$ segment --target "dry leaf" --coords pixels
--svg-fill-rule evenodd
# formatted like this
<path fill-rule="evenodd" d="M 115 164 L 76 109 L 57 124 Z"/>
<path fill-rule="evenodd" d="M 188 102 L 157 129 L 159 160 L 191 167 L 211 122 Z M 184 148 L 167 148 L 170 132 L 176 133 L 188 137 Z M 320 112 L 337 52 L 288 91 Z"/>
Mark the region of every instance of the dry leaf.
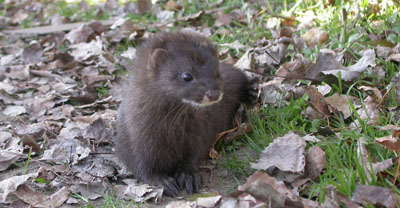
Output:
<path fill-rule="evenodd" d="M 214 24 L 215 27 L 220 27 L 228 25 L 232 22 L 234 17 L 233 16 L 232 14 L 227 13 L 226 14 L 224 10 L 220 10 L 216 12 L 216 20 Z"/>
<path fill-rule="evenodd" d="M 160 201 L 162 197 L 163 189 L 161 188 L 154 187 L 147 184 L 143 184 L 141 185 L 134 183 L 126 185 L 116 185 L 114 188 L 116 192 L 116 195 L 120 198 L 128 200 L 132 200 L 139 203 L 142 203 L 150 199 L 154 199 L 156 202 Z"/>
<path fill-rule="evenodd" d="M 316 146 L 313 146 L 308 149 L 306 156 L 305 175 L 313 180 L 315 180 L 319 175 L 325 167 L 325 161 L 326 157 L 325 153 L 320 147 Z"/>
<path fill-rule="evenodd" d="M 322 49 L 317 56 L 316 63 L 307 70 L 306 78 L 314 79 L 320 81 L 325 81 L 329 83 L 335 82 L 339 76 L 339 72 L 341 75 L 341 79 L 345 81 L 353 81 L 360 78 L 361 74 L 365 72 L 369 66 L 376 67 L 375 57 L 375 53 L 373 49 L 365 51 L 362 58 L 355 64 L 347 67 L 345 67 L 337 61 L 335 57 L 336 53 L 333 51 L 326 49 Z M 334 78 L 333 80 L 328 76 L 333 76 Z"/>
<path fill-rule="evenodd" d="M 315 110 L 320 113 L 323 117 L 324 118 L 330 117 L 331 113 L 331 111 L 329 107 L 328 108 L 328 103 L 327 103 L 322 95 L 314 86 L 309 86 L 306 93 L 308 94 L 308 104 Z"/>
<path fill-rule="evenodd" d="M 43 52 L 41 45 L 38 43 L 33 43 L 24 49 L 22 54 L 22 58 L 25 64 L 28 64 L 37 63 L 43 60 L 42 58 Z"/>
<path fill-rule="evenodd" d="M 257 199 L 267 204 L 271 207 L 298 207 L 318 207 L 319 205 L 318 203 L 310 200 L 299 197 L 297 193 L 287 188 L 282 181 L 278 181 L 274 178 L 269 176 L 261 171 L 257 171 L 251 176 L 249 178 L 246 183 L 238 188 L 240 191 L 244 191 L 248 193 Z"/>
<path fill-rule="evenodd" d="M 75 44 L 85 42 L 87 42 L 89 37 L 90 36 L 95 32 L 92 27 L 89 26 L 84 24 L 72 30 L 68 33 L 65 35 L 64 39 L 69 41 L 70 43 Z"/>
<path fill-rule="evenodd" d="M 349 102 L 351 101 L 353 105 L 358 106 L 360 106 L 358 104 L 359 102 L 357 98 L 352 96 L 347 95 L 343 95 L 336 93 L 335 94 L 329 97 L 325 98 L 325 101 L 330 105 L 334 107 L 340 112 L 343 114 L 343 118 L 346 119 L 351 116 L 352 112 L 351 111 L 350 104 Z"/>
<path fill-rule="evenodd" d="M 370 162 L 373 158 L 369 158 L 369 154 L 365 146 L 366 140 L 362 137 L 361 136 L 357 142 L 357 155 L 359 159 L 361 165 L 368 179 L 368 181 L 372 181 L 372 177 L 376 177 L 376 174 L 385 170 L 393 166 L 393 161 L 392 159 L 388 159 L 380 162 L 373 162 L 371 165 Z"/>
<path fill-rule="evenodd" d="M 175 10 L 182 10 L 183 7 L 175 2 L 174 0 L 169 0 L 165 5 L 165 9 L 172 11 Z"/>
<path fill-rule="evenodd" d="M 398 152 L 400 151 L 400 140 L 399 140 L 396 138 L 392 137 L 392 135 L 387 136 L 378 138 L 375 139 L 376 142 L 382 145 L 388 149 L 393 151 Z"/>
<path fill-rule="evenodd" d="M 3 113 L 8 116 L 16 116 L 26 113 L 26 109 L 22 106 L 12 106 L 8 105 L 4 110 Z"/>
<path fill-rule="evenodd" d="M 305 158 L 304 153 L 306 144 L 304 139 L 292 132 L 290 132 L 282 137 L 275 138 L 273 142 L 262 152 L 259 161 L 256 163 L 252 163 L 251 166 L 252 168 L 260 170 L 265 170 L 272 166 L 276 167 L 283 171 L 289 171 L 297 173 L 302 173 L 304 170 L 305 162 Z"/>
<path fill-rule="evenodd" d="M 20 185 L 25 183 L 28 179 L 32 178 L 36 178 L 38 175 L 38 173 L 32 173 L 30 174 L 23 175 L 19 176 L 16 176 L 0 181 L 0 203 L 5 203 L 6 201 L 6 199 L 9 193 L 16 191 L 17 189 Z"/>
<path fill-rule="evenodd" d="M 352 200 L 353 201 L 357 203 L 361 204 L 364 206 L 368 206 L 366 205 L 371 204 L 378 207 L 394 208 L 400 206 L 399 201 L 396 196 L 393 190 L 388 188 L 384 188 L 375 186 L 363 185 L 358 185 L 353 193 Z"/>
<path fill-rule="evenodd" d="M 396 53 L 398 54 L 393 54 L 388 57 L 388 60 L 391 61 L 400 62 L 400 53 Z"/>
<path fill-rule="evenodd" d="M 302 37 L 304 38 L 306 42 L 308 47 L 314 47 L 319 44 L 321 45 L 326 42 L 329 38 L 329 34 L 325 31 L 319 28 L 314 28 L 312 29 L 307 31 Z"/>
<path fill-rule="evenodd" d="M 47 195 L 39 192 L 37 192 L 31 189 L 27 186 L 23 184 L 23 185 L 19 186 L 17 190 L 14 192 L 17 197 L 33 207 L 42 207 L 46 208 L 51 207 L 60 207 L 68 198 L 70 194 L 70 192 L 66 186 L 63 187 L 59 190 L 51 195 Z"/>
<path fill-rule="evenodd" d="M 223 197 L 220 195 L 216 196 L 208 197 L 200 197 L 196 199 L 196 204 L 201 207 L 211 208 L 216 207 L 216 205 L 220 200 Z"/>
<path fill-rule="evenodd" d="M 5 170 L 9 167 L 21 157 L 22 155 L 17 153 L 4 150 L 1 150 L 0 148 L 0 172 Z"/>
<path fill-rule="evenodd" d="M 292 27 L 295 27 L 296 25 L 296 19 L 293 17 L 286 17 L 288 18 L 284 18 L 283 23 L 282 21 L 283 25 L 284 25 Z"/>

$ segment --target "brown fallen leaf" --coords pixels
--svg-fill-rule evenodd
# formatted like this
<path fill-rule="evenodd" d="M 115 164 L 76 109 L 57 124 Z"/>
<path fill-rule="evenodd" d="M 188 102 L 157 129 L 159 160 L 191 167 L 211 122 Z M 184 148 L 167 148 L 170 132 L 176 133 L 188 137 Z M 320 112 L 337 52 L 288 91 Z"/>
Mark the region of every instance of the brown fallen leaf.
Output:
<path fill-rule="evenodd" d="M 43 55 L 43 51 L 41 45 L 38 43 L 33 43 L 24 49 L 22 54 L 22 58 L 25 64 L 37 63 L 43 60 L 42 55 Z"/>
<path fill-rule="evenodd" d="M 400 53 L 396 53 L 398 54 L 393 54 L 388 57 L 388 60 L 391 61 L 400 62 Z"/>
<path fill-rule="evenodd" d="M 326 31 L 319 28 L 314 28 L 312 29 L 307 31 L 302 37 L 305 39 L 307 46 L 311 47 L 315 47 L 316 45 L 325 43 L 329 38 L 329 34 Z"/>
<path fill-rule="evenodd" d="M 328 185 L 326 188 L 326 192 L 324 204 L 323 202 L 322 207 L 331 208 L 337 208 L 341 207 L 339 202 L 340 202 L 346 205 L 347 208 L 362 208 L 362 207 L 353 202 L 344 195 L 340 193 L 337 192 L 337 188 L 332 185 Z"/>
<path fill-rule="evenodd" d="M 325 101 L 329 104 L 334 107 L 340 112 L 343 114 L 343 118 L 346 119 L 351 116 L 352 112 L 351 111 L 349 100 L 350 101 L 354 104 L 352 105 L 356 105 L 359 103 L 357 98 L 352 96 L 347 95 L 343 95 L 336 93 L 335 94 L 329 97 L 325 98 Z"/>
<path fill-rule="evenodd" d="M 370 66 L 375 67 L 376 63 L 375 51 L 372 49 L 364 51 L 363 56 L 359 59 L 357 63 L 353 65 L 345 67 L 340 63 L 336 59 L 336 54 L 333 50 L 323 49 L 318 54 L 316 59 L 316 63 L 308 69 L 306 74 L 306 78 L 314 80 L 322 81 L 326 81 L 328 83 L 337 82 L 337 78 L 339 78 L 339 73 L 341 74 L 340 78 L 345 81 L 351 81 L 359 79 L 361 76 Z"/>
<path fill-rule="evenodd" d="M 23 175 L 19 176 L 16 176 L 0 181 L 0 203 L 5 203 L 8 195 L 13 192 L 17 190 L 17 188 L 31 178 L 36 178 L 38 175 L 38 173 L 32 173 L 30 174 Z"/>
<path fill-rule="evenodd" d="M 126 185 L 118 185 L 114 186 L 114 190 L 115 190 L 117 196 L 120 198 L 128 200 L 132 200 L 136 202 L 142 203 L 150 199 L 154 199 L 157 203 L 158 202 L 162 199 L 163 188 L 159 188 L 151 186 L 147 184 L 137 184 L 136 181 L 132 181 L 130 184 Z"/>
<path fill-rule="evenodd" d="M 22 141 L 24 146 L 32 147 L 32 150 L 38 153 L 41 151 L 40 145 L 38 144 L 33 136 L 29 135 L 22 135 L 24 136 L 20 137 L 21 141 Z"/>
<path fill-rule="evenodd" d="M 393 159 L 387 159 L 380 162 L 372 162 L 372 164 L 369 162 L 374 158 L 370 158 L 370 154 L 365 146 L 366 140 L 362 137 L 361 136 L 357 142 L 357 155 L 359 159 L 361 165 L 367 177 L 368 181 L 372 181 L 372 177 L 376 178 L 376 174 L 380 172 L 384 171 L 393 166 Z"/>
<path fill-rule="evenodd" d="M 326 157 L 325 153 L 320 147 L 316 146 L 313 146 L 308 149 L 306 156 L 305 175 L 311 179 L 314 180 L 316 179 L 325 167 L 325 161 Z"/>
<path fill-rule="evenodd" d="M 379 90 L 373 87 L 367 86 L 360 86 L 359 89 L 365 91 L 368 96 L 362 101 L 366 104 L 364 106 L 360 106 L 357 110 L 357 112 L 359 116 L 365 123 L 370 124 L 379 124 L 379 113 L 380 109 L 378 108 L 383 96 Z M 350 125 L 353 126 L 359 125 L 359 120 L 356 120 Z"/>
<path fill-rule="evenodd" d="M 382 145 L 386 148 L 393 151 L 398 152 L 400 151 L 400 140 L 399 140 L 391 135 L 387 136 L 378 138 L 375 139 L 376 142 Z"/>
<path fill-rule="evenodd" d="M 87 42 L 89 37 L 90 36 L 95 32 L 92 27 L 91 27 L 87 25 L 82 25 L 72 30 L 68 33 L 65 35 L 64 39 L 69 41 L 72 45 L 73 44 L 84 42 Z"/>
<path fill-rule="evenodd" d="M 51 195 L 47 195 L 33 190 L 24 184 L 20 186 L 19 186 L 17 190 L 14 193 L 18 198 L 30 205 L 34 207 L 45 207 L 43 208 L 51 207 L 60 207 L 68 198 L 70 194 L 70 191 L 69 191 L 67 186 L 62 187 L 61 189 Z"/>
<path fill-rule="evenodd" d="M 173 0 L 169 0 L 165 5 L 165 9 L 170 11 L 177 10 L 182 10 L 183 7 L 177 3 Z"/>
<path fill-rule="evenodd" d="M 285 207 L 319 207 L 319 203 L 303 198 L 302 198 L 296 193 L 292 190 L 288 189 L 282 181 L 278 181 L 274 178 L 261 171 L 257 171 L 251 176 L 249 178 L 245 184 L 239 187 L 239 191 L 244 191 L 248 193 L 257 199 L 267 204 L 271 207 L 278 207 L 276 208 Z"/>
<path fill-rule="evenodd" d="M 377 207 L 379 207 L 394 208 L 400 206 L 399 201 L 395 194 L 393 190 L 388 188 L 384 188 L 376 186 L 363 185 L 360 185 L 356 186 L 354 193 L 353 191 L 352 201 L 363 205 L 364 206 L 368 206 L 366 205 L 371 204 Z"/>
<path fill-rule="evenodd" d="M 14 152 L 3 150 L 0 149 L 0 172 L 1 172 L 5 170 L 17 161 L 22 155 Z"/>
<path fill-rule="evenodd" d="M 283 23 L 282 21 L 283 25 L 284 25 L 292 27 L 295 27 L 296 25 L 296 19 L 293 17 L 286 17 L 288 18 L 284 18 Z"/>
<path fill-rule="evenodd" d="M 308 104 L 315 110 L 320 113 L 323 117 L 323 118 L 327 118 L 331 116 L 331 112 L 332 113 L 336 116 L 338 116 L 338 112 L 337 109 L 332 106 L 328 105 L 328 104 L 322 94 L 313 86 L 309 86 L 307 89 L 308 99 Z"/>
<path fill-rule="evenodd" d="M 234 18 L 232 14 L 227 13 L 226 14 L 224 10 L 220 10 L 215 13 L 216 19 L 216 20 L 214 24 L 215 27 L 219 27 L 224 26 L 231 24 Z"/>

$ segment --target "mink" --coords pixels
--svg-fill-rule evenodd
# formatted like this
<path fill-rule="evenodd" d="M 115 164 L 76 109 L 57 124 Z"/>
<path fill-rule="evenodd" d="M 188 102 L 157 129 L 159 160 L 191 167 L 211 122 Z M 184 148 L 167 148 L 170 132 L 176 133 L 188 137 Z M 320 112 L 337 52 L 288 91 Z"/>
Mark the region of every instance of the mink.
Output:
<path fill-rule="evenodd" d="M 207 157 L 207 153 L 217 137 L 218 133 L 231 128 L 233 118 L 240 104 L 248 102 L 251 96 L 251 83 L 243 72 L 227 64 L 220 64 L 216 46 L 204 36 L 190 32 L 167 32 L 153 35 L 138 48 L 133 69 L 127 80 L 123 93 L 123 99 L 119 108 L 117 118 L 117 133 L 115 151 L 117 156 L 128 169 L 141 181 L 148 184 L 164 188 L 164 194 L 168 196 L 178 196 L 181 189 L 185 189 L 188 194 L 198 192 L 201 185 L 201 178 L 199 172 L 199 162 Z"/>

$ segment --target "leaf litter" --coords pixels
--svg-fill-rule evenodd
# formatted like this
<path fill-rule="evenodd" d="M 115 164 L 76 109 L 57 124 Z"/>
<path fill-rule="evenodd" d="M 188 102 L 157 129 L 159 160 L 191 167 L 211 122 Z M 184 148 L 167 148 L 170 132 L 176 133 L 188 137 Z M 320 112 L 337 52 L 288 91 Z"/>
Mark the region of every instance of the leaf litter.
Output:
<path fill-rule="evenodd" d="M 24 203 L 34 207 L 56 207 L 80 203 L 73 194 L 92 200 L 97 200 L 113 190 L 117 197 L 141 203 L 150 200 L 161 202 L 162 189 L 126 179 L 132 176 L 119 163 L 113 152 L 112 146 L 115 135 L 115 115 L 121 98 L 119 92 L 124 76 L 119 75 L 120 67 L 129 70 L 131 60 L 135 58 L 136 48 L 129 46 L 121 51 L 116 45 L 127 40 L 138 44 L 151 34 L 149 28 L 137 23 L 126 17 L 128 13 L 138 12 L 133 3 L 122 5 L 117 1 L 108 0 L 105 4 L 90 5 L 81 0 L 76 15 L 66 18 L 56 14 L 48 15 L 52 8 L 51 4 L 22 0 L 14 3 L 5 17 L 0 16 L 0 28 L 6 28 L 0 35 L 0 171 L 2 175 L 0 183 L 1 204 Z M 400 43 L 393 47 L 379 46 L 361 51 L 353 62 L 345 65 L 346 51 L 321 49 L 313 62 L 305 57 L 302 50 L 323 45 L 331 38 L 327 32 L 314 26 L 316 17 L 312 10 L 297 17 L 269 18 L 265 27 L 271 32 L 273 39 L 259 39 L 250 48 L 237 40 L 220 44 L 220 55 L 250 76 L 261 78 L 259 105 L 288 105 L 291 98 L 307 97 L 307 109 L 303 113 L 309 119 L 350 119 L 356 115 L 368 124 L 379 125 L 379 114 L 382 104 L 387 98 L 382 89 L 375 86 L 356 86 L 365 93 L 363 100 L 350 95 L 332 92 L 332 87 L 340 82 L 353 83 L 371 75 L 378 76 L 379 80 L 387 73 L 377 65 L 377 58 L 399 63 Z M 312 135 L 301 136 L 292 131 L 283 136 L 276 138 L 261 154 L 257 163 L 251 164 L 252 168 L 259 170 L 250 176 L 246 182 L 228 196 L 210 188 L 211 196 L 198 198 L 193 201 L 172 201 L 166 207 L 294 207 L 339 207 L 340 202 L 350 207 L 369 204 L 377 206 L 394 207 L 398 205 L 397 197 L 391 189 L 373 186 L 357 185 L 350 200 L 332 187 L 328 187 L 325 203 L 318 203 L 300 195 L 299 190 L 307 186 L 310 181 L 316 181 L 326 167 L 326 154 L 318 145 L 307 148 L 309 143 L 319 143 L 323 137 Z M 151 11 L 156 14 L 157 23 L 151 24 L 150 28 L 166 29 L 181 21 L 188 22 L 186 29 L 206 34 L 231 34 L 231 31 L 216 28 L 229 27 L 238 22 L 248 25 L 248 19 L 261 18 L 262 11 L 248 3 L 227 13 L 218 7 L 223 1 L 219 1 L 205 10 L 184 16 L 185 8 L 181 1 L 169 0 L 164 9 L 157 3 Z M 361 137 L 357 144 L 359 161 L 369 180 L 375 179 L 377 174 L 395 165 L 394 157 L 378 162 L 376 158 L 370 158 L 365 140 Z M 374 140 L 389 150 L 398 151 L 398 126 L 386 126 L 382 131 L 392 130 L 394 135 L 378 138 Z M 79 15 L 92 9 L 98 17 L 108 12 L 114 19 L 107 21 L 96 21 L 71 24 L 71 21 L 79 21 Z M 228 142 L 248 131 L 248 121 L 241 120 L 238 128 L 223 135 Z M 39 168 L 27 172 L 20 169 L 18 175 L 12 175 L 17 164 L 27 164 L 29 148 L 33 150 L 30 160 Z M 395 101 L 399 103 L 399 72 L 385 90 L 394 93 Z M 216 19 L 212 26 L 196 27 L 196 20 L 210 14 Z M 17 29 L 29 15 L 33 16 L 31 24 L 35 28 Z M 232 51 L 245 53 L 240 57 L 230 56 Z M 42 10 L 51 18 L 44 22 Z M 356 119 L 351 126 L 361 126 L 360 122 Z M 307 30 L 299 36 L 296 28 Z M 278 70 L 269 78 L 263 75 L 272 73 L 279 66 Z M 32 8 L 29 13 L 23 9 L 28 6 Z M 50 183 L 39 183 L 42 179 Z M 296 21 L 302 22 L 296 27 Z"/>

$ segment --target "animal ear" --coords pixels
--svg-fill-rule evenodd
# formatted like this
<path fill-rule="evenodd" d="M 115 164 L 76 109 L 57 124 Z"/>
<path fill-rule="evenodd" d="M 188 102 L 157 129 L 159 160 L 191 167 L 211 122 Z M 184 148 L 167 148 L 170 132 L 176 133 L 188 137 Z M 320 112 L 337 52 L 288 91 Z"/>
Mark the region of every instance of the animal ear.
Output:
<path fill-rule="evenodd" d="M 151 55 L 149 60 L 149 64 L 151 68 L 155 68 L 156 67 L 160 64 L 164 63 L 165 61 L 168 57 L 168 51 L 164 49 L 160 48 L 156 48 Z"/>

